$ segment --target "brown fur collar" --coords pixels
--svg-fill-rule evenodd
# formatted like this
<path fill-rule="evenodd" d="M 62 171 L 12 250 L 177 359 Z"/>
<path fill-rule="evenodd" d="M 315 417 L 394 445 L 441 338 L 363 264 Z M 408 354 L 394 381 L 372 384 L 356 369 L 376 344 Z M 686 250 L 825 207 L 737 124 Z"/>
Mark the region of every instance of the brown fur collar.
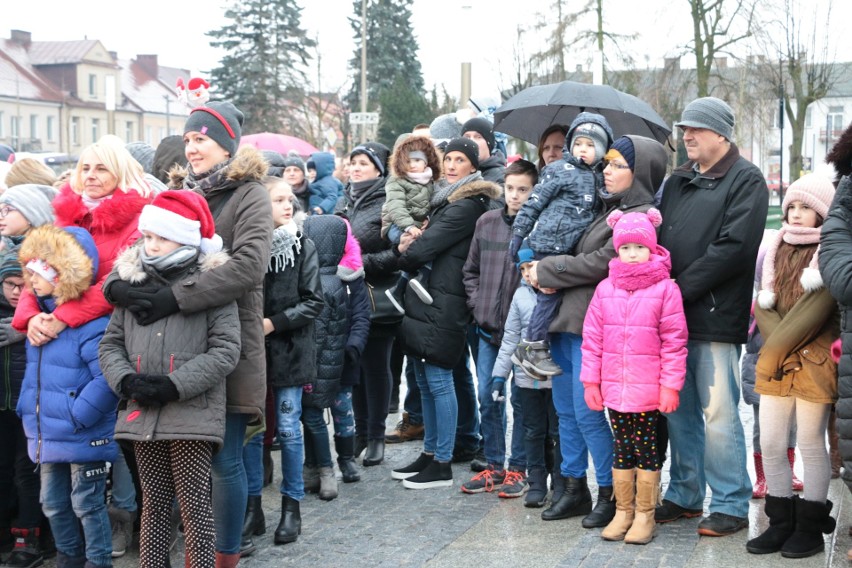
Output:
<path fill-rule="evenodd" d="M 119 278 L 132 284 L 140 284 L 146 281 L 149 277 L 142 267 L 141 258 L 142 243 L 126 249 L 118 256 L 113 265 Z M 199 270 L 205 272 L 215 268 L 221 266 L 231 258 L 224 250 L 219 252 L 200 256 L 198 262 Z"/>
<path fill-rule="evenodd" d="M 239 150 L 227 169 L 226 178 L 233 181 L 260 181 L 267 173 L 269 166 L 260 151 L 251 146 L 243 146 Z M 169 172 L 169 189 L 179 189 L 183 187 L 183 183 L 188 174 L 188 169 L 184 166 L 174 165 Z"/>
<path fill-rule="evenodd" d="M 26 274 L 26 265 L 30 260 L 41 259 L 57 271 L 57 281 L 52 295 L 58 305 L 79 298 L 92 284 L 93 272 L 93 263 L 81 244 L 68 232 L 53 225 L 43 225 L 32 230 L 23 242 L 19 252 L 19 260 Z M 29 281 L 26 286 L 31 289 Z"/>
<path fill-rule="evenodd" d="M 448 198 L 448 202 L 452 203 L 469 197 L 473 197 L 481 195 L 493 199 L 499 198 L 503 193 L 501 187 L 497 184 L 489 181 L 481 180 L 477 180 L 462 186 L 455 190 Z"/>
<path fill-rule="evenodd" d="M 432 170 L 432 182 L 437 181 L 442 174 L 441 162 L 433 144 L 429 138 L 418 136 L 410 136 L 395 147 L 390 162 L 390 166 L 392 174 L 397 177 L 405 177 L 405 173 L 408 168 L 408 154 L 413 151 L 420 151 L 424 153 L 427 159 L 427 166 Z"/>

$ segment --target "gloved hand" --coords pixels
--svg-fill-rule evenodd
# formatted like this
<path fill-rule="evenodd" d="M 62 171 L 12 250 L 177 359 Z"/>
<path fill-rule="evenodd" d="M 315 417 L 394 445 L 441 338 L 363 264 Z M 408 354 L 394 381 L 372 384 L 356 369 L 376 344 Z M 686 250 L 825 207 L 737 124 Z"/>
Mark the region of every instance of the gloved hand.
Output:
<path fill-rule="evenodd" d="M 603 403 L 600 386 L 596 384 L 589 385 L 586 385 L 584 389 L 584 400 L 589 408 L 594 411 L 604 411 Z"/>
<path fill-rule="evenodd" d="M 352 346 L 347 346 L 344 351 L 345 364 L 350 368 L 357 368 L 359 364 L 360 360 L 360 354 L 356 348 Z"/>
<path fill-rule="evenodd" d="M 505 401 L 505 378 L 501 377 L 493 377 L 492 382 L 492 391 L 491 395 L 494 402 L 500 402 Z"/>
<path fill-rule="evenodd" d="M 170 287 L 162 287 L 155 290 L 142 288 L 132 289 L 128 292 L 129 303 L 126 308 L 132 312 L 138 324 L 145 326 L 149 325 L 163 318 L 180 311 L 177 301 Z"/>
<path fill-rule="evenodd" d="M 679 403 L 679 391 L 663 386 L 660 387 L 659 404 L 658 409 L 663 413 L 671 413 L 678 409 Z"/>
<path fill-rule="evenodd" d="M 509 250 L 509 254 L 514 263 L 518 261 L 518 252 L 520 249 L 523 242 L 523 237 L 518 235 L 514 235 L 510 241 Z"/>
<path fill-rule="evenodd" d="M 122 280 L 114 280 L 107 288 L 107 293 L 105 293 L 105 299 L 115 305 L 121 307 L 126 307 L 129 305 L 130 301 L 128 294 L 133 287 L 129 282 Z"/>
<path fill-rule="evenodd" d="M 121 386 L 122 394 L 134 400 L 142 406 L 154 406 L 168 403 L 179 399 L 179 393 L 175 385 L 167 375 L 130 374 L 124 379 Z"/>

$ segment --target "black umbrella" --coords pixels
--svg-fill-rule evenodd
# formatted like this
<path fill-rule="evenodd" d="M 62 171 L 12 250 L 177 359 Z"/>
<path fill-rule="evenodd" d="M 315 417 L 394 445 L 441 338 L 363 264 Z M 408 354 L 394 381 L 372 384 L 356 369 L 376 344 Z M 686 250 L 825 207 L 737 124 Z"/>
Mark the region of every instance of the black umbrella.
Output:
<path fill-rule="evenodd" d="M 535 144 L 539 143 L 540 135 L 552 124 L 569 125 L 580 112 L 591 112 L 603 115 L 607 120 L 616 137 L 628 134 L 640 135 L 653 138 L 666 145 L 672 130 L 650 105 L 635 96 L 624 93 L 606 85 L 596 85 L 567 81 L 555 84 L 529 87 L 513 96 L 495 111 L 495 130 Z"/>

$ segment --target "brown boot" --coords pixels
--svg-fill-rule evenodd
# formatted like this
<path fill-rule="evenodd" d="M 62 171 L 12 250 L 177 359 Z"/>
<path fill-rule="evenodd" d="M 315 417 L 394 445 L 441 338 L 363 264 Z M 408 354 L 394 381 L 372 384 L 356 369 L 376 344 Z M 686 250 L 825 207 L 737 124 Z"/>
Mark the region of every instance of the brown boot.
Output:
<path fill-rule="evenodd" d="M 836 423 L 836 411 L 832 408 L 828 425 L 829 450 L 831 469 L 831 478 L 836 479 L 840 477 L 840 475 L 842 464 L 842 460 L 839 448 L 839 438 Z"/>
<path fill-rule="evenodd" d="M 635 509 L 635 485 L 636 469 L 613 469 L 613 482 L 616 504 L 616 513 L 612 521 L 601 532 L 602 539 L 613 541 L 623 540 L 634 521 Z"/>
<path fill-rule="evenodd" d="M 647 544 L 652 540 L 656 532 L 655 511 L 659 497 L 661 472 L 638 469 L 636 487 L 636 509 L 634 522 L 624 537 L 624 543 L 637 544 Z"/>
<path fill-rule="evenodd" d="M 417 440 L 422 440 L 424 437 L 424 428 L 423 424 L 411 424 L 408 412 L 403 412 L 402 419 L 398 423 L 392 434 L 385 435 L 385 443 L 399 443 Z"/>
<path fill-rule="evenodd" d="M 227 554 L 223 553 L 217 551 L 215 559 L 215 568 L 237 568 L 240 558 L 240 553 L 231 554 Z"/>

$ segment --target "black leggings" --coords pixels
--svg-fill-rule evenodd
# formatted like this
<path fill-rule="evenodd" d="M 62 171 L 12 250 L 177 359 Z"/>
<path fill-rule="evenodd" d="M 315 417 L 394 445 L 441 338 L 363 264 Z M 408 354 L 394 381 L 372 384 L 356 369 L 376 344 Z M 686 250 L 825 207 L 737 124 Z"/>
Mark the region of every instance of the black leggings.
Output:
<path fill-rule="evenodd" d="M 144 568 L 161 568 L 168 565 L 171 531 L 171 514 L 175 495 L 178 501 L 185 534 L 187 566 L 215 566 L 215 531 L 213 519 L 210 476 L 211 472 L 212 446 L 209 442 L 194 440 L 164 440 L 153 442 L 133 442 L 135 450 L 143 493 L 143 509 L 141 525 L 139 567 Z"/>
<path fill-rule="evenodd" d="M 394 336 L 385 337 L 370 335 L 360 360 L 360 384 L 353 388 L 353 410 L 355 415 L 356 431 L 357 436 L 365 436 L 371 439 L 377 439 L 384 440 L 385 432 L 385 424 L 388 412 L 391 389 L 391 373 L 390 368 L 391 350 Z"/>
<path fill-rule="evenodd" d="M 614 439 L 613 454 L 613 468 L 618 469 L 630 469 L 637 468 L 650 471 L 656 471 L 660 469 L 659 455 L 657 449 L 657 424 L 661 413 L 657 410 L 646 412 L 632 412 L 624 413 L 608 409 Z"/>

